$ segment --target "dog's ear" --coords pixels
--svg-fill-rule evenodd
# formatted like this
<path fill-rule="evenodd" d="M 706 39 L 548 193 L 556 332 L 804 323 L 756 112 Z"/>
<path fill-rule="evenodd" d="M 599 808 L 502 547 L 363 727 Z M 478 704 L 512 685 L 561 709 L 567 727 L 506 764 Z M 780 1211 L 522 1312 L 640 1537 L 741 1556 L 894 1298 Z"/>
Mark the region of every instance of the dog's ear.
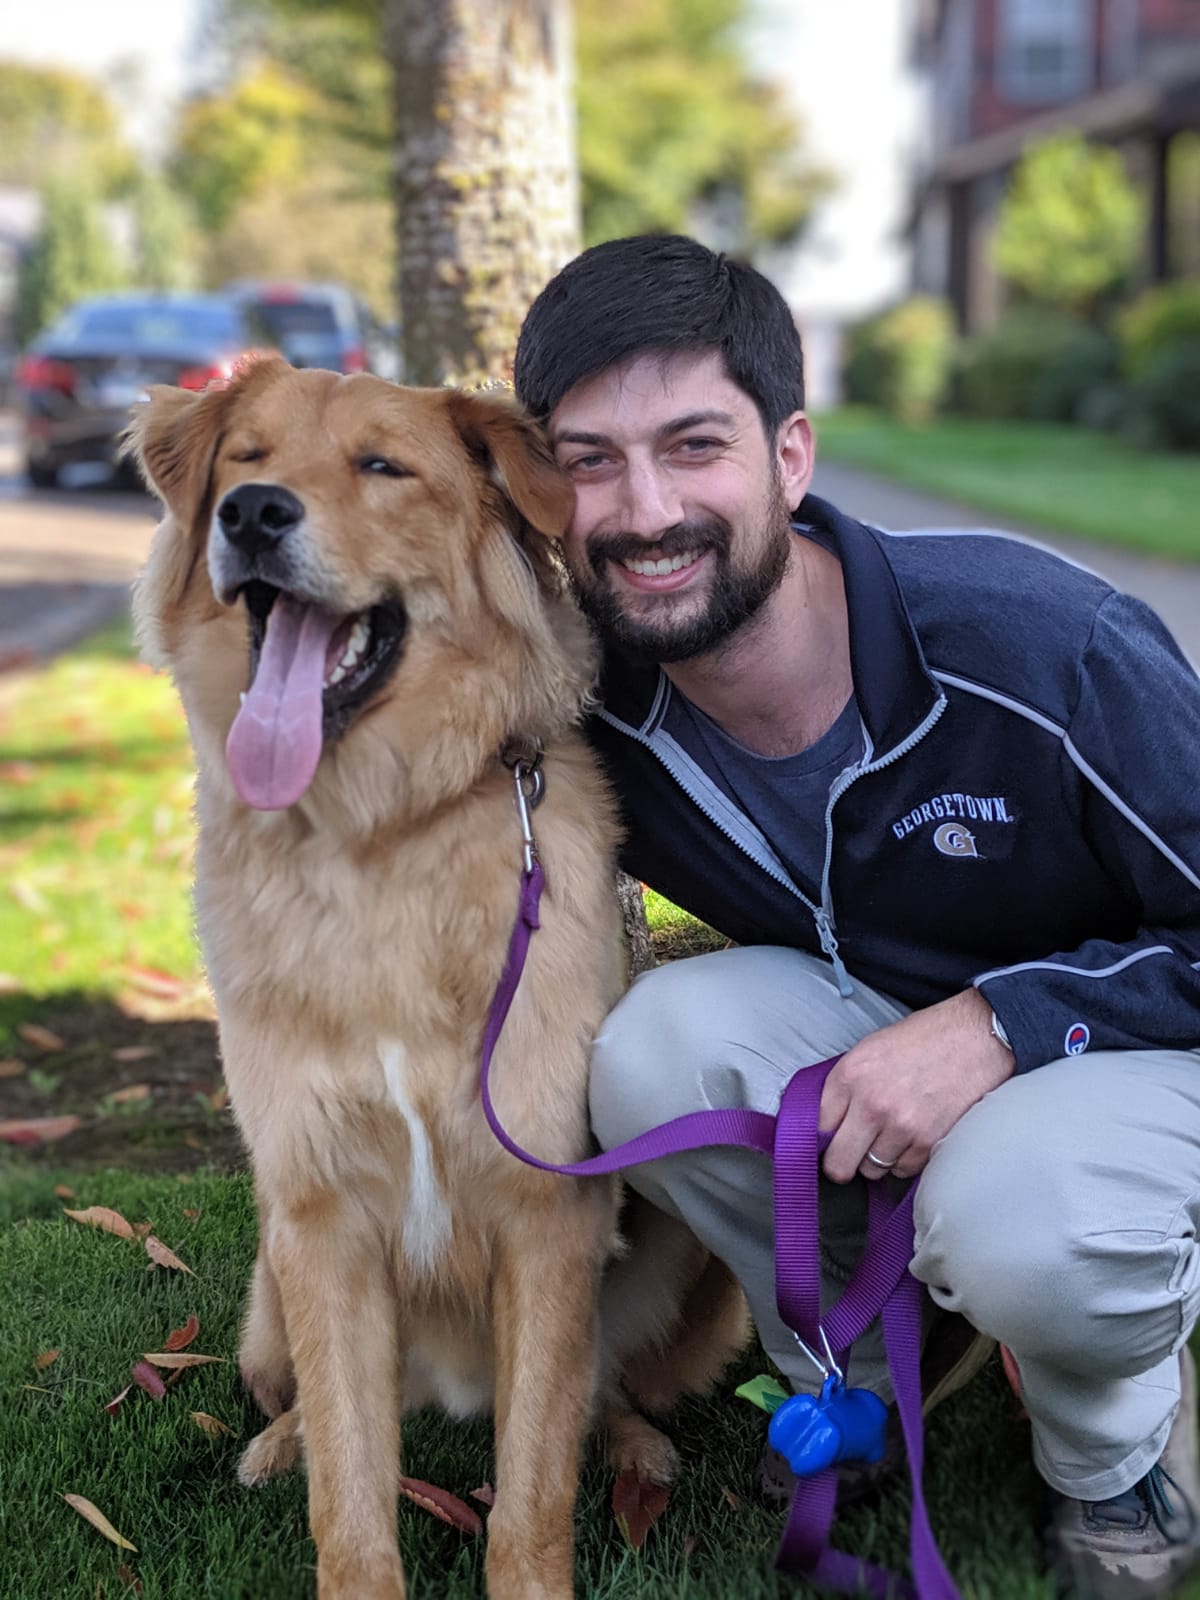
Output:
<path fill-rule="evenodd" d="M 548 538 L 560 539 L 568 526 L 574 505 L 574 492 L 569 479 L 557 464 L 541 429 L 516 403 L 493 394 L 448 390 L 446 402 L 452 422 L 472 454 L 486 462 L 491 479 L 513 505 L 527 524 Z"/>
<path fill-rule="evenodd" d="M 136 411 L 125 435 L 125 448 L 134 455 L 148 487 L 159 496 L 184 528 L 190 527 L 203 498 L 228 401 L 228 391 L 221 389 L 200 393 L 157 384 L 149 389 L 149 398 Z"/>

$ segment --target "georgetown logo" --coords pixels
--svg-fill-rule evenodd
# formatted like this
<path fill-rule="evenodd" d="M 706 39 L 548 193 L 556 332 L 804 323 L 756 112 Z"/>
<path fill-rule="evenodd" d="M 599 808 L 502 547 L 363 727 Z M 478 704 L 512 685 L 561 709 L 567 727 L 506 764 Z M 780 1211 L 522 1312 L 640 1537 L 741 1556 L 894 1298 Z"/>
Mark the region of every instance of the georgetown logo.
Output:
<path fill-rule="evenodd" d="M 984 859 L 989 852 L 980 848 L 978 824 L 1013 826 L 1017 820 L 1009 808 L 1007 797 L 1002 795 L 982 796 L 954 792 L 936 794 L 891 823 L 891 829 L 897 839 L 903 839 L 927 824 L 932 827 L 932 843 L 938 852 L 948 857 Z"/>
<path fill-rule="evenodd" d="M 973 835 L 959 823 L 942 823 L 933 835 L 933 842 L 938 851 L 945 855 L 957 857 L 978 855 Z"/>

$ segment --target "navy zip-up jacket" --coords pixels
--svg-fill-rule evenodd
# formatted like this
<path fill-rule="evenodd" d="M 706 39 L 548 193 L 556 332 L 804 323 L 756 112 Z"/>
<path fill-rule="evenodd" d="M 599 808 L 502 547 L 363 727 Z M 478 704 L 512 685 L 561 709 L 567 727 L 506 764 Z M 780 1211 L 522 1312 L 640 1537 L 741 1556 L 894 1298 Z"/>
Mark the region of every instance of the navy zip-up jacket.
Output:
<path fill-rule="evenodd" d="M 1010 1037 L 1019 1071 L 1090 1049 L 1200 1048 L 1200 681 L 1151 609 L 1041 547 L 988 532 L 890 534 L 865 526 L 811 495 L 798 510 L 796 531 L 836 553 L 844 572 L 854 685 L 863 727 L 864 754 L 833 785 L 826 817 L 826 853 L 822 882 L 796 882 L 756 826 L 663 728 L 672 685 L 658 669 L 609 652 L 588 733 L 617 788 L 627 832 L 624 869 L 740 944 L 774 943 L 826 954 L 847 993 L 847 973 L 915 1008 L 974 985 L 982 991 Z"/>

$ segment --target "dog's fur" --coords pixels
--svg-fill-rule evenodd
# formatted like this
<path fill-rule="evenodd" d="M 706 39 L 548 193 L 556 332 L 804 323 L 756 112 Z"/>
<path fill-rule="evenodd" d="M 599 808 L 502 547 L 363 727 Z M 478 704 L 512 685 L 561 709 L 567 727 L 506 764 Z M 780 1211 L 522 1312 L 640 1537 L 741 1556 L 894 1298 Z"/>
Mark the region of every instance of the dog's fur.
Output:
<path fill-rule="evenodd" d="M 244 1376 L 272 1423 L 244 1453 L 239 1475 L 253 1483 L 305 1457 L 321 1600 L 398 1600 L 406 1591 L 395 1531 L 401 1413 L 435 1399 L 457 1414 L 495 1408 L 498 1494 L 488 1521 L 487 1583 L 493 1600 L 535 1600 L 572 1594 L 572 1519 L 580 1441 L 597 1412 L 607 1427 L 613 1463 L 665 1481 L 676 1463 L 671 1446 L 629 1403 L 656 1410 L 711 1381 L 746 1335 L 745 1308 L 728 1274 L 676 1223 L 643 1207 L 616 1252 L 617 1187 L 540 1173 L 503 1152 L 483 1121 L 478 1088 L 481 1037 L 516 911 L 521 852 L 513 779 L 498 754 L 512 737 L 543 741 L 546 792 L 534 826 L 548 882 L 525 973 L 496 1053 L 493 1084 L 500 1116 L 522 1145 L 557 1163 L 588 1153 L 586 1078 L 590 1040 L 623 984 L 612 866 L 615 832 L 610 800 L 576 727 L 594 671 L 593 649 L 548 552 L 570 516 L 571 492 L 530 423 L 495 397 L 409 389 L 264 361 L 205 395 L 157 387 L 131 427 L 132 448 L 167 509 L 135 596 L 145 652 L 176 677 L 198 760 L 197 911 L 232 1102 L 253 1162 L 262 1234 L 240 1354 Z M 224 752 L 250 672 L 245 582 L 273 585 L 342 618 L 365 612 L 404 628 L 397 659 L 355 704 L 328 715 L 316 770 L 302 797 L 270 811 L 239 799 Z M 234 545 L 215 512 L 245 484 L 282 486 L 299 500 L 304 517 L 275 542 L 249 552 Z M 611 1264 L 598 1350 L 596 1309 L 606 1262 Z"/>

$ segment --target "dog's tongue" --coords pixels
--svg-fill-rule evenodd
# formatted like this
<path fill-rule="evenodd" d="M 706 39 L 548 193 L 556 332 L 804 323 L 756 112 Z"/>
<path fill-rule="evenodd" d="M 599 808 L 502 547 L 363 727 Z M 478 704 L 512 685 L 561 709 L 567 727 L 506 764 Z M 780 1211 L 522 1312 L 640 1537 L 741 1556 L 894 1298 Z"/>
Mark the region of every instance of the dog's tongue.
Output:
<path fill-rule="evenodd" d="M 226 753 L 228 769 L 238 795 L 246 804 L 264 811 L 289 807 L 306 792 L 316 771 L 322 748 L 322 690 L 326 666 L 327 648 L 338 619 L 326 611 L 279 594 L 270 612 L 257 671 L 227 740 Z"/>

